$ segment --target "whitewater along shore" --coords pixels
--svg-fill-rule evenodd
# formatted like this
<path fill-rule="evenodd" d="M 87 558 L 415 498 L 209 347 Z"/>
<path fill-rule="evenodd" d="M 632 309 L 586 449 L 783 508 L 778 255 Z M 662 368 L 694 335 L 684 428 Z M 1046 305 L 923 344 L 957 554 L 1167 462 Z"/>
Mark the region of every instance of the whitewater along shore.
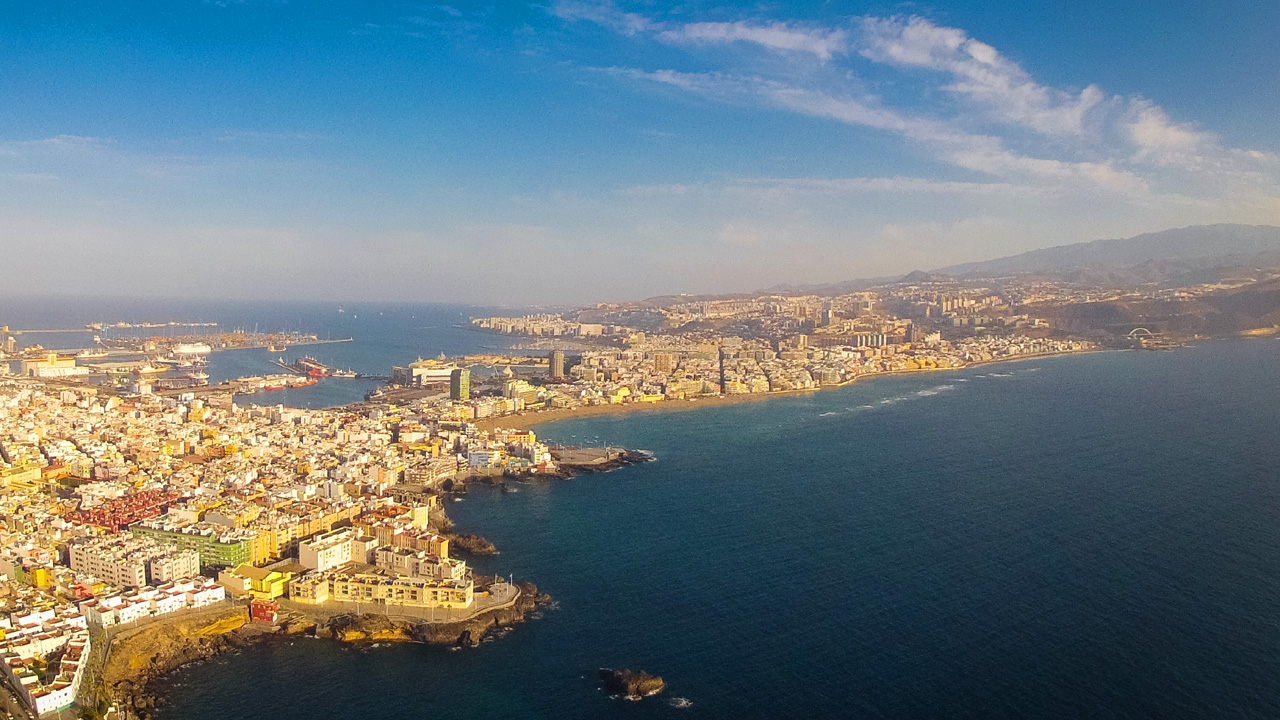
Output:
<path fill-rule="evenodd" d="M 527 411 L 477 420 L 472 423 L 482 432 L 502 428 L 536 429 L 543 425 L 563 420 L 621 413 L 646 412 L 677 412 L 766 400 L 773 398 L 812 394 L 838 389 L 859 382 L 865 382 L 876 378 L 928 373 L 949 373 L 987 365 L 1025 361 L 1070 355 L 1078 355 L 1113 351 L 1109 349 L 1096 349 L 1024 354 L 971 362 L 961 366 L 896 370 L 868 373 L 842 382 L 810 388 L 724 395 L 707 395 L 684 399 L 676 399 L 648 402 L 611 403 L 564 408 L 556 408 Z"/>
<path fill-rule="evenodd" d="M 171 673 L 188 665 L 269 642 L 288 641 L 304 635 L 343 643 L 404 642 L 461 647 L 475 646 L 489 633 L 503 634 L 537 608 L 552 601 L 531 583 L 520 582 L 506 592 L 507 596 L 470 615 L 431 621 L 429 617 L 376 613 L 357 613 L 336 605 L 312 606 L 280 599 L 280 616 L 275 624 L 251 621 L 245 602 L 228 602 L 113 633 L 98 680 L 99 695 L 113 699 L 126 719 L 149 720 L 163 701 L 165 682 Z M 499 578 L 476 578 L 478 587 L 483 580 L 486 589 L 507 585 Z"/>

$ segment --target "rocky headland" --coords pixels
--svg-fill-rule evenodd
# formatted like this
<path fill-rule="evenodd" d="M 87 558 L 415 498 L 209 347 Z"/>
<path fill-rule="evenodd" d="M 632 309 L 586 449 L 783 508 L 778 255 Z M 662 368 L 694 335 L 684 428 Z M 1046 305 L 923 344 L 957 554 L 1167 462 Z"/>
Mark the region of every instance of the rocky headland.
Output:
<path fill-rule="evenodd" d="M 162 684 L 172 672 L 188 665 L 259 644 L 305 635 L 347 643 L 403 642 L 462 647 L 477 645 L 488 633 L 499 633 L 526 620 L 529 614 L 552 599 L 531 583 L 519 582 L 520 594 L 512 604 L 481 612 L 464 620 L 434 622 L 416 618 L 354 613 L 326 614 L 321 608 L 305 609 L 294 603 L 282 603 L 282 618 L 278 624 L 251 622 L 245 604 L 224 604 L 123 630 L 115 629 L 96 684 L 99 694 L 115 701 L 126 719 L 150 720 L 163 700 Z M 561 470 L 549 477 L 565 479 L 580 473 L 604 472 L 652 460 L 651 454 L 640 451 L 563 448 L 556 455 Z M 661 678 L 636 671 L 601 671 L 601 679 L 612 693 L 637 698 L 661 692 L 665 686 Z M 450 540 L 452 549 L 467 555 L 495 555 L 498 551 L 492 542 L 474 533 L 458 533 L 444 509 L 432 513 L 431 526 Z M 482 483 L 502 485 L 512 476 L 469 478 Z M 451 488 L 454 493 L 466 491 L 466 480 L 459 480 Z M 476 576 L 477 588 L 500 580 Z M 514 477 L 523 481 L 547 475 Z"/>
<path fill-rule="evenodd" d="M 126 718 L 149 720 L 163 700 L 162 686 L 167 675 L 185 666 L 262 643 L 306 635 L 348 643 L 405 642 L 466 647 L 476 645 L 487 633 L 498 632 L 524 621 L 529 613 L 552 600 L 530 583 L 517 583 L 520 595 L 512 605 L 483 612 L 465 620 L 438 622 L 374 614 L 345 613 L 328 617 L 302 617 L 292 613 L 278 624 L 251 622 L 245 605 L 229 604 L 115 633 L 100 675 L 100 689 L 120 707 Z"/>
<path fill-rule="evenodd" d="M 651 453 L 639 450 L 618 450 L 591 448 L 566 447 L 552 450 L 552 455 L 561 470 L 562 476 L 571 477 L 577 473 L 591 473 L 606 472 L 629 466 L 651 461 L 655 458 Z"/>

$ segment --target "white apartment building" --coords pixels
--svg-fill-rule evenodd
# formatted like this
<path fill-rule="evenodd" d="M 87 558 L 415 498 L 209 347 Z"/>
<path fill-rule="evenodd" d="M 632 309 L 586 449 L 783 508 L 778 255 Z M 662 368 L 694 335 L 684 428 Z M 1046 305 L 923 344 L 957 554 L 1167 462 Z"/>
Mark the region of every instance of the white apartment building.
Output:
<path fill-rule="evenodd" d="M 405 548 L 383 546 L 377 549 L 375 563 L 377 567 L 402 575 L 429 579 L 437 583 L 447 581 L 463 581 L 467 573 L 467 564 L 462 560 L 439 557 L 424 550 L 417 551 Z"/>
<path fill-rule="evenodd" d="M 310 570 L 323 571 L 351 562 L 368 563 L 373 549 L 376 545 L 376 539 L 360 536 L 353 528 L 342 528 L 318 535 L 309 540 L 299 543 L 299 563 Z"/>
<path fill-rule="evenodd" d="M 199 571 L 199 553 L 194 550 L 181 550 L 174 546 L 161 544 L 149 538 L 136 538 L 128 535 L 96 538 L 79 538 L 70 544 L 70 566 L 76 572 L 90 575 L 106 583 L 120 587 L 141 587 L 150 584 L 159 584 L 196 576 Z"/>

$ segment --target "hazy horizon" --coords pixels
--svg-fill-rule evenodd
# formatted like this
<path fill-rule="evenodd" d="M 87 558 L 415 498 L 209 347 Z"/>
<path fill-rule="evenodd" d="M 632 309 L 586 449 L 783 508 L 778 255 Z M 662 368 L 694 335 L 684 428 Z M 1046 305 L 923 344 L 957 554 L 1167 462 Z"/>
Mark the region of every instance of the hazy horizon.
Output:
<path fill-rule="evenodd" d="M 6 34 L 0 120 L 0 247 L 7 269 L 2 297 L 42 293 L 54 282 L 82 296 L 203 297 L 536 306 L 631 300 L 666 294 L 721 294 L 905 274 L 1065 244 L 1222 222 L 1280 225 L 1280 143 L 1271 120 L 1280 113 L 1280 55 L 1267 36 L 1280 20 L 1276 4 L 1056 7 L 1033 3 L 919 5 L 828 3 L 819 9 L 768 4 L 747 9 L 697 2 L 669 8 L 637 2 L 422 6 L 229 0 L 220 2 L 29 4 L 0 7 Z"/>

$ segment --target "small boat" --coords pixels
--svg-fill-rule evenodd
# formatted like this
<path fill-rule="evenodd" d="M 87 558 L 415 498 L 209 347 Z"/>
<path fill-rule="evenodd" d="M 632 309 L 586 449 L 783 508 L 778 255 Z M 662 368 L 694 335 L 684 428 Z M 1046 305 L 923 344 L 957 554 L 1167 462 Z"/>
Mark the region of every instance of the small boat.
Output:
<path fill-rule="evenodd" d="M 273 353 L 283 353 L 287 350 L 286 346 L 282 346 L 270 345 L 268 348 L 268 352 Z"/>

